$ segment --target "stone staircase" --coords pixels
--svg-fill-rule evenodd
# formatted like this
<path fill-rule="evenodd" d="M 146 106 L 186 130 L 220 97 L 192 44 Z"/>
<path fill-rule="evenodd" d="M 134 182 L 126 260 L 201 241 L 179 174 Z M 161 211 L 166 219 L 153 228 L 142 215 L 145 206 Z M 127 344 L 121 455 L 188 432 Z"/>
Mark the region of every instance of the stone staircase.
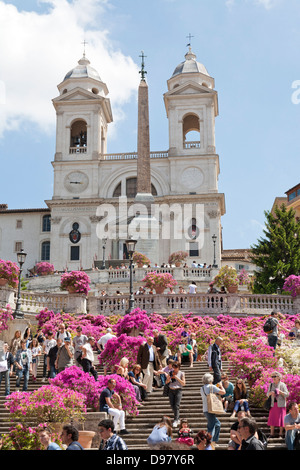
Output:
<path fill-rule="evenodd" d="M 173 418 L 173 414 L 167 397 L 162 397 L 162 388 L 157 388 L 151 393 L 143 406 L 139 408 L 139 415 L 133 418 L 129 417 L 126 418 L 126 427 L 131 434 L 123 436 L 129 450 L 149 450 L 147 439 L 154 425 L 158 423 L 164 414 Z M 186 378 L 186 385 L 184 388 L 180 409 L 180 417 L 188 419 L 189 425 L 195 434 L 200 430 L 206 430 L 206 419 L 203 414 L 202 409 L 202 400 L 200 392 L 203 374 L 209 371 L 206 362 L 195 362 L 193 369 L 183 363 L 181 370 L 185 372 Z M 226 450 L 230 437 L 230 429 L 234 421 L 230 419 L 230 412 L 218 417 L 221 422 L 221 427 L 218 450 Z M 2 380 L 0 392 L 0 434 L 8 432 L 12 424 L 9 413 L 4 406 L 5 399 L 4 395 L 4 384 Z M 261 431 L 268 435 L 270 430 L 267 425 L 268 413 L 264 410 L 250 405 L 251 414 L 258 424 Z M 274 438 L 268 442 L 267 450 L 281 450 L 286 449 L 284 441 L 279 438 Z M 40 366 L 38 372 L 38 379 L 35 383 L 29 380 L 28 392 L 44 385 L 41 381 L 42 375 L 42 366 Z M 15 391 L 15 383 L 16 379 L 15 376 L 11 378 L 11 393 Z M 225 372 L 228 368 L 228 364 L 223 361 L 223 368 Z M 177 436 L 177 429 L 172 433 L 175 440 Z M 103 373 L 102 368 L 98 368 L 99 374 Z"/>

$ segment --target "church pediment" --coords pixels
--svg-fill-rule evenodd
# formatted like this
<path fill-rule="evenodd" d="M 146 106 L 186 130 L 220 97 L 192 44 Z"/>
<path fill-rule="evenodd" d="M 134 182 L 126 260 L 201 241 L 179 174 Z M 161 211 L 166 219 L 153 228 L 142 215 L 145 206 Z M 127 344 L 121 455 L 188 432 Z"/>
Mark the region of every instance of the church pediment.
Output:
<path fill-rule="evenodd" d="M 53 100 L 54 103 L 63 101 L 64 102 L 80 101 L 81 100 L 93 100 L 103 99 L 103 97 L 88 91 L 81 88 L 77 88 L 73 89 L 68 92 L 64 93 L 58 97 Z"/>
<path fill-rule="evenodd" d="M 215 95 L 216 91 L 202 85 L 200 85 L 194 82 L 187 82 L 183 84 L 176 86 L 170 91 L 165 94 L 166 97 L 181 96 L 181 95 L 194 94 L 208 94 Z"/>

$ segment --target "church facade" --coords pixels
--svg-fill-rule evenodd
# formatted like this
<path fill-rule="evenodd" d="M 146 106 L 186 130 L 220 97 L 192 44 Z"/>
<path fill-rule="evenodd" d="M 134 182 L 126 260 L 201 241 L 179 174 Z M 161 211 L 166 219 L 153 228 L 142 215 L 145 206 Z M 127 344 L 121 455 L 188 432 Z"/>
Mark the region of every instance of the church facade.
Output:
<path fill-rule="evenodd" d="M 5 204 L 0 205 L 0 258 L 16 260 L 16 252 L 21 247 L 28 253 L 25 269 L 31 269 L 37 261 L 50 261 L 56 270 L 91 269 L 95 260 L 102 260 L 104 246 L 106 259 L 121 260 L 127 257 L 125 240 L 131 236 L 136 239 L 139 235 L 138 227 L 129 224 L 140 210 L 136 201 L 138 152 L 107 153 L 110 124 L 113 117 L 108 88 L 84 54 L 77 66 L 67 73 L 58 87 L 59 95 L 52 100 L 56 114 L 56 150 L 52 164 L 54 181 L 52 199 L 46 201 L 47 209 L 9 210 Z M 162 152 L 149 151 L 151 191 L 153 198 L 152 210 L 158 223 L 154 237 L 158 239 L 155 259 L 151 259 L 151 265 L 167 263 L 169 255 L 176 251 L 187 251 L 189 256 L 187 264 L 192 262 L 221 265 L 222 230 L 221 218 L 225 213 L 225 197 L 218 190 L 220 167 L 215 141 L 215 119 L 218 115 L 218 96 L 213 79 L 190 48 L 183 61 L 175 69 L 173 74 L 167 81 L 167 89 L 163 97 L 169 126 L 169 148 Z"/>

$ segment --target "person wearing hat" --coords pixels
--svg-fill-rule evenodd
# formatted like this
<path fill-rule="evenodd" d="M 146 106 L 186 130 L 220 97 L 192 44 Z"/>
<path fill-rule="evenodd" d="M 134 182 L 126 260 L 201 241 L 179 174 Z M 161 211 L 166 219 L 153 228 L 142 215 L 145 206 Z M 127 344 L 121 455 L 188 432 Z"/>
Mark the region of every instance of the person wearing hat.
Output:
<path fill-rule="evenodd" d="M 59 349 L 57 354 L 57 358 L 55 363 L 55 367 L 58 371 L 58 373 L 59 373 L 64 370 L 64 369 L 73 365 L 74 355 L 74 349 L 72 345 L 71 344 L 71 339 L 68 335 L 64 338 L 64 342 L 62 345 Z"/>
<path fill-rule="evenodd" d="M 89 337 L 87 343 L 85 343 L 82 347 L 82 358 L 81 362 L 82 366 L 84 372 L 92 374 L 95 380 L 96 382 L 98 378 L 98 376 L 97 372 L 93 364 L 94 360 L 94 356 L 93 347 L 95 344 L 95 338 L 93 337 Z"/>

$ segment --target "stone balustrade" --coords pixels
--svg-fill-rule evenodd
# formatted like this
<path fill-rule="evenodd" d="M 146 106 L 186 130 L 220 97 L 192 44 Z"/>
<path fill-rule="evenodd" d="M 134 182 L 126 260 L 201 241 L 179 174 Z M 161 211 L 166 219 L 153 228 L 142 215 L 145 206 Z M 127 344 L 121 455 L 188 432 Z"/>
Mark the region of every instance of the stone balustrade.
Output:
<path fill-rule="evenodd" d="M 223 314 L 252 315 L 260 315 L 270 313 L 274 310 L 287 314 L 295 314 L 300 312 L 300 296 L 293 300 L 290 296 L 278 295 L 255 295 L 240 292 L 235 294 L 209 294 L 205 293 L 191 294 L 152 294 L 134 295 L 135 307 L 148 312 L 166 315 L 173 313 L 192 313 L 196 315 L 216 315 Z M 36 313 L 45 308 L 58 312 L 62 311 L 79 314 L 106 315 L 125 314 L 129 306 L 129 294 L 99 296 L 91 295 L 87 297 L 81 294 L 53 293 L 45 293 L 21 292 L 21 305 L 24 313 Z"/>

